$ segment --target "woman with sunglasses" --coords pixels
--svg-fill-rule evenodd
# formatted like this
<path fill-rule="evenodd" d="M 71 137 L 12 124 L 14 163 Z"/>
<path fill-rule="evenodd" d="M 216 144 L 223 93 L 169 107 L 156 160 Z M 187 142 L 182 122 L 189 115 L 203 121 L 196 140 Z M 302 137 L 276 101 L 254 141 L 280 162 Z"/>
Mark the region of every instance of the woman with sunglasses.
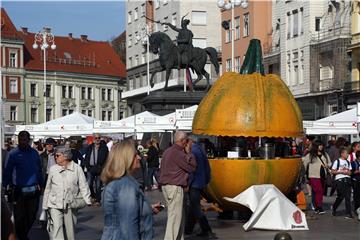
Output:
<path fill-rule="evenodd" d="M 113 145 L 101 175 L 101 180 L 106 185 L 103 194 L 104 226 L 102 240 L 113 239 L 129 239 L 133 240 L 144 239 L 153 239 L 153 220 L 152 215 L 154 211 L 145 198 L 144 193 L 141 191 L 139 183 L 131 176 L 132 172 L 140 167 L 140 157 L 137 153 L 134 141 L 127 139 L 117 144 Z"/>
<path fill-rule="evenodd" d="M 81 167 L 77 164 L 71 161 L 72 157 L 71 149 L 63 147 L 56 148 L 55 159 L 56 165 L 52 166 L 49 171 L 48 179 L 44 193 L 43 204 L 43 209 L 48 212 L 48 230 L 50 237 L 50 239 L 75 239 L 75 227 L 77 220 L 77 215 L 78 209 L 83 207 L 86 205 L 91 205 L 90 195 L 90 191 L 86 181 L 84 173 Z M 66 232 L 66 238 L 63 233 Z"/>

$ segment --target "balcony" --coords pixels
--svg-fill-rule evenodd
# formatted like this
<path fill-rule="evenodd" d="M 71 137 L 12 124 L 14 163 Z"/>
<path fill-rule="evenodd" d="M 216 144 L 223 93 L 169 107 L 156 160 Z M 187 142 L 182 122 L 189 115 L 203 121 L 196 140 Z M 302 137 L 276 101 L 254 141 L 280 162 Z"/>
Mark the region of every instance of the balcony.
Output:
<path fill-rule="evenodd" d="M 275 55 L 280 54 L 280 46 L 269 46 L 264 44 L 263 47 L 264 58 L 265 57 L 269 57 Z"/>
<path fill-rule="evenodd" d="M 358 81 L 345 82 L 344 85 L 344 94 L 348 94 L 354 92 L 360 92 L 360 80 L 356 80 Z"/>
<path fill-rule="evenodd" d="M 342 37 L 346 37 L 350 38 L 350 27 L 336 27 L 338 28 L 326 29 L 312 33 L 310 35 L 310 42 L 313 44 L 317 44 L 315 43 L 330 41 L 334 39 Z"/>
<path fill-rule="evenodd" d="M 340 89 L 342 88 L 341 84 L 340 84 L 333 78 L 326 78 L 328 79 L 323 79 L 319 81 L 319 91 L 324 91 L 331 90 Z"/>

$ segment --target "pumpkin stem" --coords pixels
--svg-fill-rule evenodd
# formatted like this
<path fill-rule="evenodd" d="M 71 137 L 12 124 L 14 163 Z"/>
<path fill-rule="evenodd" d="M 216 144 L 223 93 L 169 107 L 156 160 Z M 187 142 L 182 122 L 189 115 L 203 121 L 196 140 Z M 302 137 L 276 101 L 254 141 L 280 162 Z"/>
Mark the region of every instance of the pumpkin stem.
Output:
<path fill-rule="evenodd" d="M 241 74 L 251 74 L 255 72 L 265 75 L 264 67 L 262 61 L 262 51 L 261 44 L 260 40 L 256 39 L 251 39 L 246 54 L 245 59 L 240 71 Z"/>

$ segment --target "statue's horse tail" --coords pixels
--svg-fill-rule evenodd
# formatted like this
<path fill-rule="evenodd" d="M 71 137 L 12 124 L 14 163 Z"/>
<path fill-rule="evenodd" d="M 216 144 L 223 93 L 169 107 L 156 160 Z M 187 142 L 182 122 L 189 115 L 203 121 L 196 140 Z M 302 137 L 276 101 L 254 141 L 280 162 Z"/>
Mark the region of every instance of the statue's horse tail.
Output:
<path fill-rule="evenodd" d="M 211 47 L 208 47 L 204 49 L 209 56 L 210 58 L 211 63 L 213 64 L 215 68 L 216 74 L 219 74 L 219 65 L 218 60 L 217 58 L 218 54 L 215 48 Z"/>

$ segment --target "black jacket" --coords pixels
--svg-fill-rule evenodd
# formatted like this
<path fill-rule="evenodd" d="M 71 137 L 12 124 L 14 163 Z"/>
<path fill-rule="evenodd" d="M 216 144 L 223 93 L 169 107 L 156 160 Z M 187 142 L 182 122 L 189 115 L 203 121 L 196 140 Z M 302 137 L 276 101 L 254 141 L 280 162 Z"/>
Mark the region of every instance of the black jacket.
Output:
<path fill-rule="evenodd" d="M 103 168 L 108 156 L 108 150 L 107 145 L 101 142 L 98 151 L 98 156 L 96 165 L 99 167 Z M 94 143 L 90 145 L 86 151 L 84 162 L 84 166 L 89 170 L 90 170 L 90 162 L 91 154 L 94 148 Z"/>

